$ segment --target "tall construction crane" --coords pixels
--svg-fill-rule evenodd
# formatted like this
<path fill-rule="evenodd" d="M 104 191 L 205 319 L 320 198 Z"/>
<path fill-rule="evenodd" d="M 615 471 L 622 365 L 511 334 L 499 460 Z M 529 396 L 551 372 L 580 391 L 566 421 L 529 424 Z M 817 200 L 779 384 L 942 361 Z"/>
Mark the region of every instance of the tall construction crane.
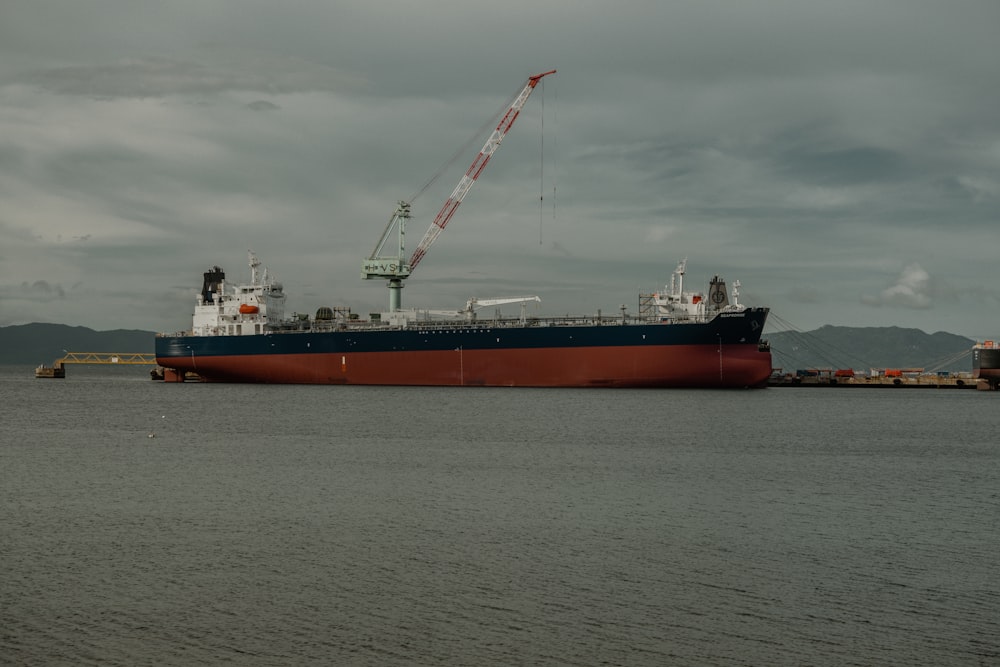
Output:
<path fill-rule="evenodd" d="M 384 278 L 388 280 L 390 313 L 401 309 L 401 293 L 403 282 L 422 259 L 431 245 L 453 216 L 456 210 L 483 170 L 516 120 L 531 93 L 542 78 L 557 71 L 551 70 L 530 77 L 524 87 L 514 99 L 479 153 L 437 215 L 408 261 L 404 260 L 405 223 L 411 216 L 409 202 L 400 201 L 373 252 L 362 264 L 362 279 Z M 398 242 L 395 255 L 381 256 L 394 228 L 397 232 Z"/>

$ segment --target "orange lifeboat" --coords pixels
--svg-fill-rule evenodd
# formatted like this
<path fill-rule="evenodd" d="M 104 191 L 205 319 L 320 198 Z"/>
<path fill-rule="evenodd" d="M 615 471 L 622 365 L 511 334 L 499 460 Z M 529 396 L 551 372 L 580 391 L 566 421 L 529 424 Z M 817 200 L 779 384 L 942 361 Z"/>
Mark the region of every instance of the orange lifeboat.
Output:
<path fill-rule="evenodd" d="M 250 304 L 241 304 L 239 308 L 239 314 L 255 314 L 259 312 L 258 306 Z"/>

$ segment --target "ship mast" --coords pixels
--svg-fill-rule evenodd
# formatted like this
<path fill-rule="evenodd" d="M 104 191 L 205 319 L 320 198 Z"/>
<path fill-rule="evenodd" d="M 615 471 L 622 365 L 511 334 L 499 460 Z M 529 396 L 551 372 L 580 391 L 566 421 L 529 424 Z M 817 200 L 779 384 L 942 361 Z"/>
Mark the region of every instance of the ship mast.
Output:
<path fill-rule="evenodd" d="M 257 256 L 250 250 L 248 250 L 248 261 L 251 272 L 250 285 L 258 285 L 258 276 L 257 269 L 261 264 Z"/>

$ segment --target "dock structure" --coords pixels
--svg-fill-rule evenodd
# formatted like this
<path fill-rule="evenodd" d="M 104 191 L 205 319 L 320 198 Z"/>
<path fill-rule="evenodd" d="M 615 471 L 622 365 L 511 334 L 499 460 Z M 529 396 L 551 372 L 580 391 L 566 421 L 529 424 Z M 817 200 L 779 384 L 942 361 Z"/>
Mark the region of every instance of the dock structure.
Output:
<path fill-rule="evenodd" d="M 35 378 L 65 378 L 66 364 L 117 365 L 156 365 L 156 354 L 148 353 L 88 352 L 67 352 L 64 357 L 56 360 L 51 367 L 41 365 L 35 369 Z"/>
<path fill-rule="evenodd" d="M 70 364 L 127 365 L 156 365 L 155 353 L 126 353 L 86 352 L 66 352 L 65 356 L 55 363 Z"/>
<path fill-rule="evenodd" d="M 971 389 L 988 389 L 969 372 L 946 373 L 933 373 L 925 372 L 921 369 L 884 370 L 866 375 L 856 374 L 851 371 L 828 369 L 811 369 L 794 373 L 781 373 L 781 369 L 776 369 L 767 383 L 771 387 L 865 387 L 910 388 Z"/>

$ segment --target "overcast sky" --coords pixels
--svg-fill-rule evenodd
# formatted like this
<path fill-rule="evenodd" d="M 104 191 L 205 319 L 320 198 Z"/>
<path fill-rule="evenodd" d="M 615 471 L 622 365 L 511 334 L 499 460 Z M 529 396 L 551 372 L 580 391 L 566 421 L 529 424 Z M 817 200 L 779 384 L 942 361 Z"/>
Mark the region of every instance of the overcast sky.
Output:
<path fill-rule="evenodd" d="M 614 312 L 667 282 L 678 261 L 688 258 L 687 287 L 703 287 L 713 274 L 742 281 L 742 302 L 772 307 L 770 330 L 824 326 L 903 326 L 980 338 L 1000 337 L 1000 287 L 996 281 L 1000 239 L 1000 2 L 893 0 L 494 1 L 490 2 L 178 0 L 5 0 L 0 7 L 0 325 L 57 322 L 103 330 L 122 328 L 174 331 L 188 328 L 202 272 L 218 263 L 232 280 L 247 278 L 250 248 L 285 286 L 289 310 L 313 313 L 319 305 L 345 305 L 362 314 L 387 308 L 383 282 L 360 280 L 361 261 L 371 252 L 399 200 L 416 196 L 406 238 L 410 253 L 486 139 L 496 115 L 533 73 L 559 69 L 535 89 L 519 120 L 403 291 L 404 307 L 457 309 L 470 297 L 540 295 L 539 314 Z"/>

